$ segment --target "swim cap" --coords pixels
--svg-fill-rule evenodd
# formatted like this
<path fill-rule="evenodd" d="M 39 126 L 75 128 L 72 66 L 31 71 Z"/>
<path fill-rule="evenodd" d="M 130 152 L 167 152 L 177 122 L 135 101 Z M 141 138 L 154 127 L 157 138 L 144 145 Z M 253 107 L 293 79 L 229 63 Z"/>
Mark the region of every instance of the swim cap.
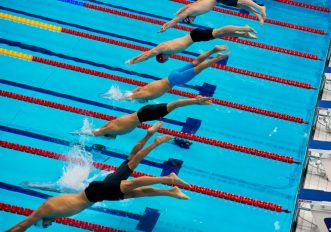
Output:
<path fill-rule="evenodd" d="M 188 16 L 187 17 L 183 19 L 183 22 L 187 24 L 189 24 L 194 23 L 192 22 L 196 19 L 194 18 L 196 17 Z"/>
<path fill-rule="evenodd" d="M 160 63 L 163 63 L 167 61 L 168 59 L 169 58 L 165 55 L 163 54 L 159 54 L 156 56 L 156 60 Z"/>

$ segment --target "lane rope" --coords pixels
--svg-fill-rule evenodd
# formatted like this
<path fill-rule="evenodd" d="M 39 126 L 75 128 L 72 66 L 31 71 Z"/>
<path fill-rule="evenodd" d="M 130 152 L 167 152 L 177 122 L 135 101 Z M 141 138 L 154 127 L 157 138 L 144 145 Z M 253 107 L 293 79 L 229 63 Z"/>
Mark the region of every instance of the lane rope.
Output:
<path fill-rule="evenodd" d="M 289 23 L 276 20 L 268 19 L 266 19 L 265 22 L 266 23 L 272 24 L 297 30 L 305 31 L 306 32 L 318 34 L 322 35 L 326 35 L 327 33 L 323 30 L 313 28 L 299 25 Z M 239 12 L 232 11 L 217 7 L 214 7 L 213 10 L 214 11 L 225 14 L 227 14 L 240 17 L 258 21 L 258 20 L 257 16 L 255 16 Z M 186 5 L 192 3 L 192 2 L 185 0 L 171 0 L 171 1 L 179 3 L 186 4 Z"/>
<path fill-rule="evenodd" d="M 33 56 L 23 53 L 18 52 L 11 50 L 0 48 L 0 54 L 25 60 L 32 61 L 61 68 L 83 73 L 109 79 L 116 81 L 138 86 L 144 86 L 148 84 L 148 83 L 127 78 L 98 71 L 68 64 Z M 214 98 L 210 98 L 213 103 L 216 104 L 236 109 L 267 116 L 297 123 L 302 124 L 309 124 L 305 121 L 302 118 L 293 116 L 286 114 L 275 112 L 268 110 L 236 103 Z M 180 96 L 191 98 L 194 98 L 199 95 L 175 89 L 172 89 L 167 92 L 169 93 Z"/>
<path fill-rule="evenodd" d="M 21 22 L 29 25 L 39 27 L 53 31 L 59 32 L 58 30 L 60 29 L 60 32 L 67 33 L 75 36 L 82 37 L 119 46 L 137 50 L 141 51 L 145 51 L 149 50 L 148 48 L 141 46 L 107 38 L 73 30 L 65 28 L 59 27 L 54 29 L 52 24 L 40 25 L 38 21 L 28 20 L 18 17 L 20 19 L 17 19 L 17 16 L 12 17 L 12 15 L 4 14 L 0 12 L 0 17 L 5 19 L 10 20 L 17 22 Z M 280 83 L 301 88 L 310 89 L 316 89 L 316 88 L 307 83 L 290 80 L 283 78 L 251 71 L 220 64 L 215 64 L 211 67 L 243 75 L 257 78 Z M 188 62 L 192 62 L 193 58 L 175 54 L 170 56 L 175 59 L 182 60 Z M 37 21 L 38 25 L 35 24 Z"/>
<path fill-rule="evenodd" d="M 124 232 L 124 230 L 115 229 L 110 227 L 104 226 L 97 224 L 93 223 L 66 217 L 67 218 L 58 218 L 54 220 L 56 223 L 74 227 L 88 230 L 92 231 L 115 232 Z M 6 212 L 20 215 L 29 216 L 34 210 L 31 209 L 18 206 L 4 203 L 5 202 L 0 202 L 0 210 Z"/>
<path fill-rule="evenodd" d="M 183 189 L 202 194 L 207 195 L 214 197 L 249 205 L 256 207 L 261 208 L 272 211 L 289 213 L 289 211 L 285 209 L 280 205 L 266 201 L 258 200 L 239 195 L 212 189 L 195 185 L 190 185 L 188 186 L 177 186 Z M 0 146 L 4 148 L 10 149 L 27 153 L 45 157 L 58 160 L 64 161 L 79 162 L 79 159 L 74 159 L 71 157 L 61 154 L 37 148 L 10 142 L 6 141 L 0 140 Z M 116 171 L 118 167 L 98 162 L 92 162 L 93 166 L 98 169 L 102 170 L 111 171 Z M 155 176 L 147 174 L 140 172 L 135 171 L 131 174 L 134 178 L 145 176 L 155 177 Z M 168 186 L 174 186 L 173 184 Z"/>
<path fill-rule="evenodd" d="M 256 156 L 281 162 L 285 163 L 294 164 L 300 164 L 300 161 L 295 161 L 293 157 L 278 154 L 257 149 L 234 144 L 214 139 L 187 133 L 165 128 L 159 128 L 158 132 L 182 138 L 189 140 L 211 145 L 213 146 L 240 152 L 245 153 L 249 155 Z M 45 100 L 11 92 L 0 90 L 0 96 L 31 103 L 44 106 L 51 108 L 88 116 L 105 120 L 110 121 L 116 119 L 116 117 L 109 115 L 67 105 Z M 152 125 L 141 123 L 143 124 L 138 125 L 138 128 L 147 129 Z"/>

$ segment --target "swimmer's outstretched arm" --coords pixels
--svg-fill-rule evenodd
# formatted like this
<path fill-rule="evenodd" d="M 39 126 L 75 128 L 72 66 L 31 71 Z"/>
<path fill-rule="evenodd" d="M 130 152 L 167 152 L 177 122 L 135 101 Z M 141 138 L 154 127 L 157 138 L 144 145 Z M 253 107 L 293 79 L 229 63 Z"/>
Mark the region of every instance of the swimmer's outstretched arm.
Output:
<path fill-rule="evenodd" d="M 166 23 L 162 25 L 161 29 L 157 32 L 163 32 L 167 30 L 169 28 L 173 27 L 179 23 L 181 21 L 188 16 L 190 12 L 189 11 L 185 11 L 181 13 L 177 17 Z"/>
<path fill-rule="evenodd" d="M 139 55 L 131 59 L 126 63 L 129 64 L 135 64 L 146 60 L 152 57 L 156 56 L 162 52 L 161 45 L 158 45 L 158 46 Z"/>
<path fill-rule="evenodd" d="M 20 222 L 14 226 L 5 231 L 6 232 L 21 232 L 25 231 L 30 227 L 38 222 L 43 216 L 45 209 L 44 210 L 45 204 L 44 202 L 36 211 L 35 211 L 25 219 Z"/>
<path fill-rule="evenodd" d="M 24 187 L 32 188 L 37 189 L 60 193 L 61 192 L 59 186 L 56 184 L 45 183 L 33 182 L 26 181 L 21 184 Z"/>

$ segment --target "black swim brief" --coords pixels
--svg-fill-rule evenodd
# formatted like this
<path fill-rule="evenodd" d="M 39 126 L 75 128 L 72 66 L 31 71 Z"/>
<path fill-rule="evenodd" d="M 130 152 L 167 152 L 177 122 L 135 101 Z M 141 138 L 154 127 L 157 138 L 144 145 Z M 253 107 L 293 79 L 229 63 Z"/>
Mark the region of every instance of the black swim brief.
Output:
<path fill-rule="evenodd" d="M 143 123 L 143 122 L 157 120 L 167 115 L 168 113 L 167 108 L 167 104 L 156 104 L 152 105 L 147 105 L 138 110 L 137 115 L 140 122 Z"/>
<path fill-rule="evenodd" d="M 121 192 L 120 185 L 122 180 L 127 180 L 130 175 L 131 175 L 133 171 L 129 168 L 128 164 L 128 160 L 125 160 L 115 172 L 110 174 L 102 181 L 95 181 L 91 182 L 87 188 L 86 187 L 85 192 L 87 199 L 91 202 L 96 202 L 106 200 L 115 201 L 124 199 L 124 193 Z"/>
<path fill-rule="evenodd" d="M 236 7 L 238 3 L 238 0 L 217 0 L 217 3 L 221 3 L 225 5 L 231 6 L 235 6 Z"/>
<path fill-rule="evenodd" d="M 208 41 L 214 39 L 213 34 L 212 36 L 213 29 L 201 29 L 197 28 L 193 30 L 192 30 L 190 34 L 191 38 L 193 42 Z"/>

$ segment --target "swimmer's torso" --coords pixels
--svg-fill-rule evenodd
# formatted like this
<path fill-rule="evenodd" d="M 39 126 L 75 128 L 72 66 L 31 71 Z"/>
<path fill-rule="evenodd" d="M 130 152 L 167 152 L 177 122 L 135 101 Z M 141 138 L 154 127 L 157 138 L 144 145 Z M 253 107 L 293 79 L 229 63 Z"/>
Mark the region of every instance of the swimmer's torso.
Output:
<path fill-rule="evenodd" d="M 193 43 L 193 42 L 190 35 L 187 35 L 173 40 L 167 41 L 162 43 L 163 46 L 165 46 L 165 50 L 161 53 L 165 54 L 169 54 L 178 53 L 183 51 Z"/>
<path fill-rule="evenodd" d="M 124 134 L 125 134 L 133 130 L 139 123 L 139 122 L 136 111 L 135 113 L 129 114 L 119 117 L 111 122 L 107 127 L 109 126 L 111 130 L 112 131 L 116 132 L 117 135 Z M 110 132 L 109 134 L 111 134 Z"/>
<path fill-rule="evenodd" d="M 217 3 L 216 0 L 203 0 L 199 1 L 192 3 L 190 7 L 193 12 L 188 15 L 190 16 L 198 16 L 205 13 L 206 12 L 212 9 L 216 4 Z"/>
<path fill-rule="evenodd" d="M 68 217 L 74 215 L 91 206 L 94 203 L 92 203 L 88 201 L 84 192 L 80 192 L 82 193 L 74 194 L 66 194 L 58 196 L 53 197 L 43 204 L 43 205 L 45 212 L 45 218 L 49 218 Z"/>
<path fill-rule="evenodd" d="M 135 99 L 140 99 L 151 100 L 157 98 L 161 96 L 166 92 L 171 89 L 170 83 L 169 82 L 167 78 L 163 78 L 163 79 L 153 82 L 143 87 L 140 92 L 137 93 Z"/>

